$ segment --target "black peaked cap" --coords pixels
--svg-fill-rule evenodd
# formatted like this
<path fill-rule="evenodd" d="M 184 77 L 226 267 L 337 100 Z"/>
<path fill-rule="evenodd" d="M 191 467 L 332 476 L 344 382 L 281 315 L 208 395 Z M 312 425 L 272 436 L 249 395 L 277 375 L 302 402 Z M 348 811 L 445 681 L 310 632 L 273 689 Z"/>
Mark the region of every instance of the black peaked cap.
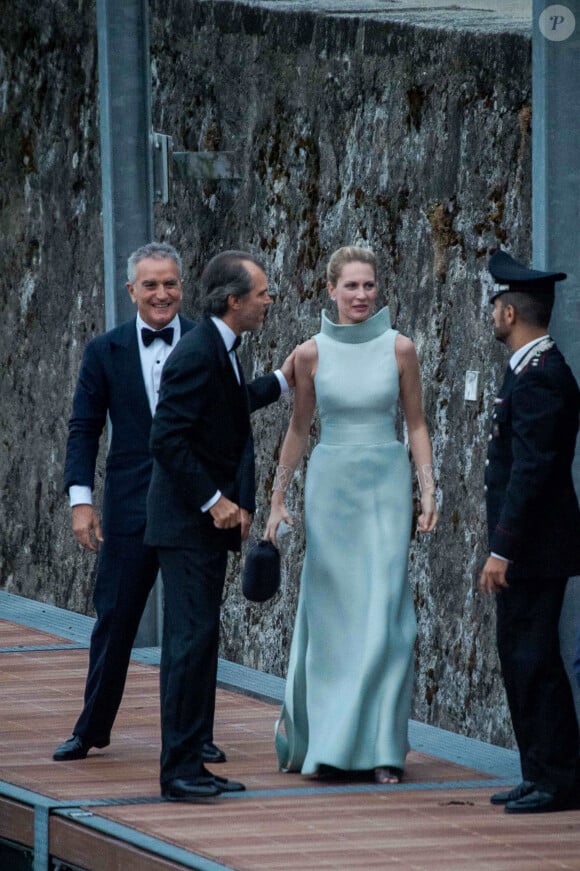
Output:
<path fill-rule="evenodd" d="M 493 288 L 490 298 L 491 303 L 497 296 L 510 291 L 518 291 L 532 294 L 539 293 L 554 293 L 555 282 L 565 280 L 567 275 L 561 272 L 548 272 L 531 269 L 517 261 L 506 252 L 499 250 L 492 255 L 489 261 L 489 270 L 496 284 L 502 286 Z"/>

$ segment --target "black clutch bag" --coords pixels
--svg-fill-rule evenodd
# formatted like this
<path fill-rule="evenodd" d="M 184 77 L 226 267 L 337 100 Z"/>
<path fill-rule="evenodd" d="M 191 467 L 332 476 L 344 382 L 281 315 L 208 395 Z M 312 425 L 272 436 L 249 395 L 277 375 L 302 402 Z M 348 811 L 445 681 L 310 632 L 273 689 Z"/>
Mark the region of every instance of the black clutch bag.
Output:
<path fill-rule="evenodd" d="M 280 587 L 280 552 L 269 540 L 262 540 L 253 544 L 248 550 L 245 561 L 242 584 L 243 595 L 249 600 L 255 602 L 264 602 L 273 597 Z"/>

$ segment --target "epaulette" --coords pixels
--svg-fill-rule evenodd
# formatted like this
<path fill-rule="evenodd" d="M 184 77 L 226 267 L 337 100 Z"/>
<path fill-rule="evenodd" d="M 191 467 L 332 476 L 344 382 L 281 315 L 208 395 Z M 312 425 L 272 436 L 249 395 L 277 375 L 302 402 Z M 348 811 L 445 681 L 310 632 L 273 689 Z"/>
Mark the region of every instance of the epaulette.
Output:
<path fill-rule="evenodd" d="M 542 354 L 554 347 L 555 343 L 553 339 L 549 336 L 540 341 L 529 350 L 515 368 L 514 372 L 517 376 L 529 366 L 536 367 L 539 365 Z"/>

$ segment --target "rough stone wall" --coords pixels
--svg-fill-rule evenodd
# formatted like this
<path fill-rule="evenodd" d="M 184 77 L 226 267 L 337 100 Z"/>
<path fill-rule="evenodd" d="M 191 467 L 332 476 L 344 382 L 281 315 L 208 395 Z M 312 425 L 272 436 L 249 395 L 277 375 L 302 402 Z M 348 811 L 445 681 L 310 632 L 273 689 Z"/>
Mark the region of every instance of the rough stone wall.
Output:
<path fill-rule="evenodd" d="M 62 495 L 62 474 L 67 417 L 82 350 L 88 338 L 103 329 L 102 258 L 95 9 L 92 1 L 37 3 L 15 0 L 3 15 L 0 42 L 0 284 L 0 583 L 8 590 L 83 612 L 89 607 L 92 560 L 80 558 L 71 542 L 69 513 Z"/>
<path fill-rule="evenodd" d="M 153 117 L 155 129 L 173 135 L 176 150 L 231 150 L 241 155 L 242 173 L 238 181 L 175 183 L 171 204 L 156 209 L 158 234 L 183 250 L 188 286 L 185 311 L 197 312 L 195 280 L 206 258 L 224 247 L 245 247 L 263 256 L 277 298 L 262 334 L 246 338 L 242 350 L 246 371 L 258 374 L 277 365 L 291 348 L 317 331 L 321 309 L 328 305 L 323 271 L 330 252 L 346 242 L 374 247 L 379 257 L 383 302 L 388 303 L 396 327 L 415 341 L 422 366 L 425 405 L 442 494 L 442 517 L 437 534 L 412 543 L 410 576 L 419 618 L 415 718 L 502 744 L 511 740 L 494 646 L 492 605 L 476 592 L 476 578 L 485 553 L 482 471 L 487 437 L 487 416 L 506 357 L 492 340 L 487 303 L 486 256 L 501 243 L 525 258 L 530 246 L 530 41 L 521 35 L 418 29 L 408 24 L 318 15 L 307 10 L 294 14 L 218 0 L 152 0 Z M 88 605 L 91 564 L 70 543 L 68 511 L 58 496 L 70 399 L 83 344 L 103 323 L 95 88 L 95 40 L 91 4 L 61 1 L 52 5 L 81 12 L 64 16 L 37 9 L 20 52 L 8 42 L 1 55 L 8 83 L 0 121 L 10 132 L 10 177 L 1 182 L 3 206 L 2 269 L 2 454 L 0 458 L 3 585 L 8 589 L 82 611 Z M 301 514 L 305 461 L 295 475 L 291 496 L 298 523 L 284 559 L 284 591 L 270 604 L 253 607 L 240 596 L 238 558 L 231 559 L 223 616 L 222 656 L 277 674 L 285 673 L 304 544 Z M 260 501 L 255 533 L 263 529 L 272 477 L 291 407 L 285 400 L 255 416 Z M 467 405 L 462 398 L 465 370 L 479 370 L 484 388 L 480 402 Z M 57 329 L 58 347 L 51 345 L 52 326 Z M 51 53 L 42 43 L 50 32 Z"/>

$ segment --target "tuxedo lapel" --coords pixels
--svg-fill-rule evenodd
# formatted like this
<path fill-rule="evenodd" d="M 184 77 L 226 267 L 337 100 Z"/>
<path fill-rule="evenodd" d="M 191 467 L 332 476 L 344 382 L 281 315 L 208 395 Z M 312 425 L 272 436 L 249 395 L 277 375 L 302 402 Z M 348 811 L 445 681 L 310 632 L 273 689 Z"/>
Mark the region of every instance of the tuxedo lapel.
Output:
<path fill-rule="evenodd" d="M 240 380 L 240 385 L 244 391 L 246 388 L 245 379 L 242 367 L 238 357 L 237 352 L 234 352 L 234 356 L 236 361 L 238 371 Z"/>
<path fill-rule="evenodd" d="M 152 416 L 143 379 L 135 321 L 131 321 L 123 325 L 117 336 L 111 342 L 111 357 L 116 384 L 120 385 L 127 405 L 132 411 L 136 418 L 151 423 Z"/>
<path fill-rule="evenodd" d="M 250 415 L 246 387 L 242 368 L 236 354 L 236 360 L 240 377 L 240 382 L 238 382 L 231 359 L 220 334 L 214 323 L 209 318 L 207 322 L 209 330 L 208 335 L 214 347 L 219 367 L 223 374 L 223 383 L 228 403 L 233 413 L 242 418 L 246 418 Z"/>

